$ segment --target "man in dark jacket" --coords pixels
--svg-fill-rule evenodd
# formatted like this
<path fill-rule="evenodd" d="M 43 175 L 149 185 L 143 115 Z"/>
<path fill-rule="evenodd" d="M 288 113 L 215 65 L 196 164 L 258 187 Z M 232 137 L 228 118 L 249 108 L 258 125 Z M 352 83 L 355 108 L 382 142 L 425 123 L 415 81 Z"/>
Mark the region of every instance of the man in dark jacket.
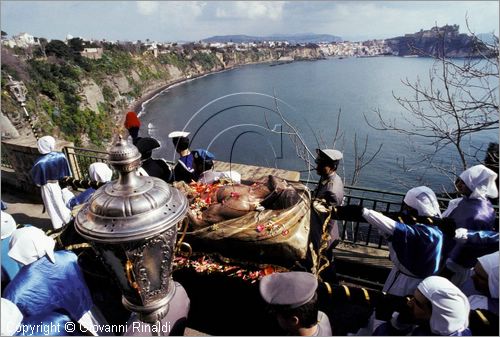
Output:
<path fill-rule="evenodd" d="M 136 145 L 138 149 L 141 154 L 142 168 L 146 171 L 147 175 L 159 178 L 167 182 L 171 181 L 172 174 L 171 170 L 169 166 L 164 159 L 152 159 L 152 151 L 155 149 L 160 147 L 160 143 L 156 139 L 148 137 L 144 137 L 139 140 Z"/>

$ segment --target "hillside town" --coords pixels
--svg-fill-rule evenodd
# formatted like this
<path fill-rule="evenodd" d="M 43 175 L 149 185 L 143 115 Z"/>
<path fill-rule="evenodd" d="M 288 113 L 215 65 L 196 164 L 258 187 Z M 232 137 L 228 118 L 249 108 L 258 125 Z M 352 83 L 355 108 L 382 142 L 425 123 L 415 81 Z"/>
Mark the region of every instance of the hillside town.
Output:
<path fill-rule="evenodd" d="M 368 56 L 391 55 L 393 51 L 388 46 L 385 40 L 373 40 L 358 42 L 345 41 L 339 42 L 307 43 L 297 44 L 293 45 L 286 41 L 267 41 L 243 42 L 239 43 L 233 42 L 190 42 L 182 44 L 173 42 L 141 41 L 142 40 L 130 41 L 109 41 L 105 39 L 99 40 L 87 39 L 83 37 L 75 37 L 83 41 L 83 45 L 82 56 L 93 59 L 99 59 L 102 55 L 103 49 L 102 45 L 107 44 L 132 47 L 147 53 L 152 53 L 156 58 L 159 54 L 171 52 L 174 49 L 195 48 L 201 51 L 205 50 L 209 52 L 213 49 L 243 51 L 252 50 L 256 51 L 268 49 L 299 48 L 311 48 L 318 49 L 324 57 L 345 57 Z M 50 39 L 39 38 L 29 34 L 30 33 L 23 32 L 8 38 L 2 34 L 2 45 L 11 48 L 19 48 L 26 49 L 38 47 L 51 41 Z M 68 33 L 64 42 L 66 43 L 75 38 Z"/>

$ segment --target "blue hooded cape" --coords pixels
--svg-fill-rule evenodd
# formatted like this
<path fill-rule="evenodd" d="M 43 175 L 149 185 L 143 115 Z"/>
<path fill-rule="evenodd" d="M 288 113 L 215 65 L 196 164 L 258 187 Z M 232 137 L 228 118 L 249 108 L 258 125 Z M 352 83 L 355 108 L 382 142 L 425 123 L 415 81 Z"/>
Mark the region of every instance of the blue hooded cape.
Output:
<path fill-rule="evenodd" d="M 90 292 L 85 282 L 83 274 L 77 262 L 77 257 L 73 252 L 67 251 L 54 251 L 56 263 L 53 263 L 45 256 L 30 264 L 22 267 L 20 271 L 7 286 L 2 296 L 16 304 L 24 317 L 26 319 L 34 315 L 56 311 L 66 314 L 73 320 L 78 321 L 93 305 Z"/>
<path fill-rule="evenodd" d="M 31 171 L 31 176 L 35 184 L 39 186 L 45 185 L 49 180 L 58 180 L 66 176 L 70 176 L 70 172 L 68 162 L 66 158 L 63 153 L 59 152 L 51 152 L 44 155 L 37 159 Z"/>
<path fill-rule="evenodd" d="M 441 258 L 441 253 L 443 242 L 443 234 L 437 227 L 427 226 L 422 224 L 418 224 L 410 226 L 396 222 L 396 227 L 392 237 L 392 246 L 400 263 L 409 271 L 418 278 L 424 278 L 433 275 L 439 270 Z"/>

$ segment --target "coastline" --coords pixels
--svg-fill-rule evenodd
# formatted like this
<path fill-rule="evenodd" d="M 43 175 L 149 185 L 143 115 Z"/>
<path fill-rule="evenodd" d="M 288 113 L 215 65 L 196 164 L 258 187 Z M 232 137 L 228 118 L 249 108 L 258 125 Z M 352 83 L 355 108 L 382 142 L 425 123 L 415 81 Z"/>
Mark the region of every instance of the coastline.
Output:
<path fill-rule="evenodd" d="M 160 94 L 165 91 L 171 88 L 182 84 L 202 77 L 235 69 L 240 66 L 240 65 L 213 71 L 211 71 L 193 76 L 189 78 L 186 77 L 180 78 L 171 82 L 164 84 L 157 88 L 147 91 L 140 97 L 129 104 L 126 111 L 132 111 L 136 112 L 139 117 L 142 113 L 146 104 Z"/>
<path fill-rule="evenodd" d="M 189 78 L 184 77 L 162 85 L 160 87 L 147 91 L 140 97 L 131 102 L 127 107 L 128 111 L 133 111 L 137 113 L 138 117 L 142 114 L 145 105 L 151 100 L 163 92 L 175 86 L 203 77 L 210 75 L 232 70 L 236 69 L 243 66 L 258 64 L 263 64 L 276 62 L 276 60 L 268 60 L 270 61 L 257 62 L 253 62 L 242 64 L 240 64 L 218 70 L 217 70 L 195 75 Z M 308 61 L 317 61 L 318 59 L 302 59 L 300 60 L 293 60 L 288 63 L 307 60 Z"/>

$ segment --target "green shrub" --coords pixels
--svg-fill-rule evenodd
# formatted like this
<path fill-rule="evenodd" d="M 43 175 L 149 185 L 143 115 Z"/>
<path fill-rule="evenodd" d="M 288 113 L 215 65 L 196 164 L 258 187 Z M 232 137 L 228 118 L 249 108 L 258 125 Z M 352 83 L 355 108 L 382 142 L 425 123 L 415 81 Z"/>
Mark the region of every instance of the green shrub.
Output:
<path fill-rule="evenodd" d="M 203 70 L 208 71 L 214 68 L 219 62 L 219 61 L 215 55 L 215 54 L 210 53 L 198 52 L 192 57 L 192 61 L 197 63 L 201 65 L 203 69 Z"/>

